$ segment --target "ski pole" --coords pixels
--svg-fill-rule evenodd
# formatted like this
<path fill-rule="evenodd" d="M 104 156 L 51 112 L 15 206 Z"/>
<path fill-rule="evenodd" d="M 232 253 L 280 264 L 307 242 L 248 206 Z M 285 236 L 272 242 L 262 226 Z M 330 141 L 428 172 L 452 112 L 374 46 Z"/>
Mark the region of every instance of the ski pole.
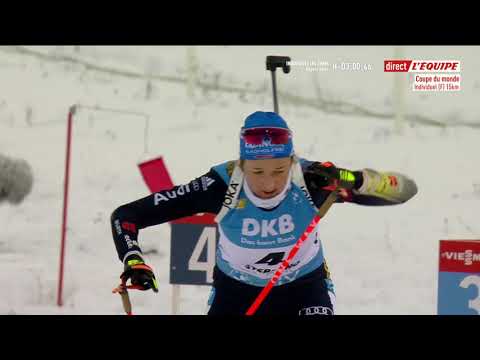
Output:
<path fill-rule="evenodd" d="M 140 289 L 141 287 L 137 285 L 129 285 L 127 286 L 125 281 L 121 281 L 123 282 L 117 287 L 112 290 L 112 293 L 116 293 L 120 294 L 122 302 L 123 307 L 126 314 L 130 316 L 133 315 L 132 311 L 132 307 L 130 299 L 128 292 L 128 289 Z"/>
<path fill-rule="evenodd" d="M 320 220 L 327 212 L 338 196 L 338 187 L 336 187 L 334 191 L 331 192 L 318 211 L 306 229 L 297 241 L 285 260 L 284 260 L 268 283 L 262 290 L 250 307 L 245 314 L 249 316 L 254 315 L 254 314 L 270 292 L 273 287 L 298 251 L 300 247 L 303 243 L 316 227 Z"/>

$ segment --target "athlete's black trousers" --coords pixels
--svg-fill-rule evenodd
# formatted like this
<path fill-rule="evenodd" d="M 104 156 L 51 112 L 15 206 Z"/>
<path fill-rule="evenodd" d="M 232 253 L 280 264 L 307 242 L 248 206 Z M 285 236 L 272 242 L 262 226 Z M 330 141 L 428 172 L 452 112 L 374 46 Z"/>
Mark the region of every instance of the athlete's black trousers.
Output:
<path fill-rule="evenodd" d="M 333 315 L 333 304 L 327 288 L 327 284 L 326 279 L 327 273 L 323 265 L 321 267 L 306 275 L 284 285 L 274 286 L 268 295 L 258 309 L 255 315 L 274 315 L 290 316 L 307 315 Z M 214 268 L 213 281 L 214 292 L 213 299 L 210 299 L 211 305 L 207 315 L 244 315 L 263 288 L 246 284 L 229 277 L 216 267 Z"/>

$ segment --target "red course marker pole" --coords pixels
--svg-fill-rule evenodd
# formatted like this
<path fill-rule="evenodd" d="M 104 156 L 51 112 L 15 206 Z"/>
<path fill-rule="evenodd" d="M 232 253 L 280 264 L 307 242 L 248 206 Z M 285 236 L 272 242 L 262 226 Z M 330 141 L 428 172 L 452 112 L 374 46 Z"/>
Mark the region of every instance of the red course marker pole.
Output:
<path fill-rule="evenodd" d="M 61 237 L 60 262 L 59 275 L 58 285 L 57 300 L 57 305 L 62 307 L 63 303 L 62 294 L 63 290 L 64 268 L 65 249 L 67 216 L 68 204 L 69 175 L 70 169 L 71 147 L 72 122 L 75 111 L 75 106 L 72 106 L 69 111 L 68 115 L 67 128 L 66 162 L 65 168 L 64 187 L 63 210 L 62 220 Z"/>

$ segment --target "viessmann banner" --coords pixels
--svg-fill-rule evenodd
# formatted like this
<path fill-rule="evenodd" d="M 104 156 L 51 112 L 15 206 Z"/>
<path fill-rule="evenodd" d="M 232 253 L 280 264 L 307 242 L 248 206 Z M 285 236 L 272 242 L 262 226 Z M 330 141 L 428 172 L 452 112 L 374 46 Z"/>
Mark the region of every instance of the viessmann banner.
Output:
<path fill-rule="evenodd" d="M 438 290 L 438 315 L 480 315 L 480 240 L 440 240 L 439 265 Z"/>

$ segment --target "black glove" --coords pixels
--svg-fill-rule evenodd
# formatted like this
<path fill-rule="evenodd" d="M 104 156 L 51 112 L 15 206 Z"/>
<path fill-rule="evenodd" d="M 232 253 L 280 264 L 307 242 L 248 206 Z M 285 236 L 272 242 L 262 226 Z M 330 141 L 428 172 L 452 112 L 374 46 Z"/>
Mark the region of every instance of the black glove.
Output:
<path fill-rule="evenodd" d="M 353 172 L 348 170 L 335 167 L 332 163 L 328 162 L 323 163 L 315 162 L 309 165 L 304 173 L 304 178 L 307 185 L 310 189 L 315 190 L 323 189 L 330 190 L 334 190 L 337 186 L 342 189 L 350 190 L 358 187 L 362 180 L 357 172 Z"/>
<path fill-rule="evenodd" d="M 126 259 L 124 271 L 120 277 L 125 284 L 130 278 L 132 286 L 131 288 L 142 290 L 146 290 L 151 289 L 155 292 L 158 292 L 158 285 L 155 276 L 151 267 L 145 264 L 143 260 L 140 256 L 136 255 L 131 255 Z"/>

